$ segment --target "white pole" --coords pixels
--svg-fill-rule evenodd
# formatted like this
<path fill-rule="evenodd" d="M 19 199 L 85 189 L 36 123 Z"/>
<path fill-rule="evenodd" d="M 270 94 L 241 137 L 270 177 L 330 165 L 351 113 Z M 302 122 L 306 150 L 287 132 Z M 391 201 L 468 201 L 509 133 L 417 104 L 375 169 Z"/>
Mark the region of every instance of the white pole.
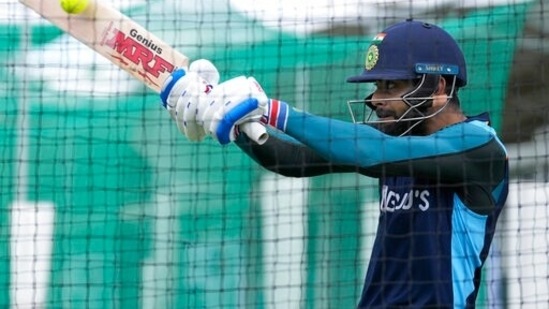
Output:
<path fill-rule="evenodd" d="M 10 300 L 12 308 L 44 308 L 47 297 L 47 289 L 50 275 L 51 265 L 52 240 L 54 219 L 54 205 L 49 202 L 32 202 L 28 200 L 28 176 L 29 144 L 28 131 L 30 127 L 29 116 L 29 92 L 27 84 L 27 69 L 25 65 L 27 53 L 31 46 L 31 33 L 29 25 L 31 18 L 28 10 L 24 10 L 23 21 L 21 26 L 22 32 L 20 43 L 21 55 L 21 61 L 16 71 L 20 74 L 24 72 L 21 78 L 19 96 L 19 107 L 17 117 L 17 127 L 18 131 L 15 150 L 14 193 L 14 201 L 10 207 Z"/>
<path fill-rule="evenodd" d="M 262 207 L 263 251 L 263 256 L 265 273 L 264 282 L 266 294 L 266 307 L 270 309 L 283 308 L 298 308 L 303 307 L 305 297 L 306 269 L 307 265 L 305 243 L 307 224 L 307 189 L 310 181 L 306 178 L 288 178 L 276 175 L 268 174 L 262 178 L 260 190 L 262 196 L 261 203 Z"/>
<path fill-rule="evenodd" d="M 50 276 L 53 226 L 54 226 L 54 208 L 52 203 L 20 202 L 11 204 L 10 257 L 11 279 L 10 288 L 11 308 L 45 308 L 47 296 L 47 289 Z"/>

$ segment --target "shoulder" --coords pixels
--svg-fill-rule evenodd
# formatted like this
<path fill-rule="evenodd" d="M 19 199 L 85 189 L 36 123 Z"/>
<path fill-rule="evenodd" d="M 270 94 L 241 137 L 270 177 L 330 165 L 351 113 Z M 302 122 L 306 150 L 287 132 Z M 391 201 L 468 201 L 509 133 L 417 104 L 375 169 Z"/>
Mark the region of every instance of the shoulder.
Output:
<path fill-rule="evenodd" d="M 483 148 L 489 153 L 497 152 L 506 157 L 506 152 L 505 147 L 498 137 L 496 131 L 491 127 L 486 119 L 480 118 L 468 118 L 467 120 L 455 124 L 442 129 L 429 136 L 434 144 L 442 144 L 446 145 L 447 149 L 452 149 L 470 152 L 475 149 Z"/>
<path fill-rule="evenodd" d="M 497 138 L 497 133 L 490 125 L 489 119 L 472 117 L 468 118 L 464 121 L 451 125 L 436 132 L 432 135 L 438 136 L 451 137 L 471 138 L 488 139 L 492 139 Z"/>

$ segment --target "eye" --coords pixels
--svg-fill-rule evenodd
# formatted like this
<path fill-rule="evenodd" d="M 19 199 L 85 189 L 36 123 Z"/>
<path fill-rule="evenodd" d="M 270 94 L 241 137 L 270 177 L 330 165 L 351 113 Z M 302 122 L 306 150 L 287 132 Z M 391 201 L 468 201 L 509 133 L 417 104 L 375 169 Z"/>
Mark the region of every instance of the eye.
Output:
<path fill-rule="evenodd" d="M 375 85 L 378 91 L 389 91 L 394 89 L 397 87 L 397 83 L 394 81 L 385 80 L 383 81 L 377 81 L 376 80 Z"/>
<path fill-rule="evenodd" d="M 393 81 L 386 81 L 386 86 L 385 84 L 386 89 L 390 90 L 395 88 L 396 87 L 396 83 Z"/>

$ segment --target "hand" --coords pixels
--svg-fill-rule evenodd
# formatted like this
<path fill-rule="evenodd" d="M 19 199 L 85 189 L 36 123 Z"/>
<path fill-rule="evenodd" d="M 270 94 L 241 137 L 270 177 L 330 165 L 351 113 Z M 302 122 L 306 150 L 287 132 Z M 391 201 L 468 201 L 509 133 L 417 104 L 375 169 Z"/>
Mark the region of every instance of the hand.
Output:
<path fill-rule="evenodd" d="M 255 86 L 259 93 L 250 93 L 249 97 L 240 101 L 236 100 L 230 101 L 219 110 L 218 105 L 214 104 L 210 110 L 218 109 L 215 113 L 212 122 L 205 124 L 205 128 L 222 144 L 229 143 L 235 139 L 238 125 L 241 127 L 250 138 L 260 144 L 264 143 L 265 139 L 262 140 L 259 135 L 266 131 L 257 130 L 262 127 L 257 124 L 257 121 L 275 128 L 281 131 L 285 132 L 288 117 L 289 107 L 288 103 L 273 99 L 268 99 L 259 85 L 253 78 L 248 78 L 248 82 Z M 225 83 L 220 85 L 239 92 L 238 87 L 233 87 L 232 83 Z M 240 83 L 243 77 L 231 81 L 236 83 Z M 251 124 L 254 124 L 255 128 L 250 130 Z M 214 91 L 209 95 L 214 95 Z"/>
<path fill-rule="evenodd" d="M 213 64 L 206 60 L 202 59 L 193 62 L 190 66 L 187 72 L 181 69 L 173 72 L 168 80 L 165 81 L 160 94 L 163 105 L 169 112 L 172 117 L 175 121 L 180 131 L 191 141 L 201 141 L 206 135 L 202 125 L 197 124 L 197 119 L 198 109 L 207 101 L 206 98 L 213 86 L 217 85 L 219 78 L 219 73 Z"/>
<path fill-rule="evenodd" d="M 209 102 L 204 110 L 200 108 L 197 115 L 198 123 L 202 122 L 203 129 L 222 144 L 227 144 L 236 139 L 236 127 L 240 124 L 251 122 L 259 122 L 266 111 L 268 99 L 258 82 L 252 77 L 239 76 L 220 84 L 216 87 L 208 94 L 207 98 Z"/>

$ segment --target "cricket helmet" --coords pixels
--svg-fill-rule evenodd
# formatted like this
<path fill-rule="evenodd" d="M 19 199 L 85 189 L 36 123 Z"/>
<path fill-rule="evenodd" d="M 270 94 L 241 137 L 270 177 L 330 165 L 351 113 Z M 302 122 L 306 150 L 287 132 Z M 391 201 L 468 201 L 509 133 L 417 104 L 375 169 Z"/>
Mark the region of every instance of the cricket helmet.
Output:
<path fill-rule="evenodd" d="M 354 83 L 374 82 L 378 80 L 409 80 L 421 78 L 425 74 L 447 75 L 455 76 L 455 87 L 462 87 L 466 85 L 467 81 L 466 64 L 463 54 L 456 41 L 444 30 L 433 24 L 408 19 L 387 28 L 374 37 L 366 52 L 364 70 L 360 75 L 349 77 L 346 81 Z"/>

